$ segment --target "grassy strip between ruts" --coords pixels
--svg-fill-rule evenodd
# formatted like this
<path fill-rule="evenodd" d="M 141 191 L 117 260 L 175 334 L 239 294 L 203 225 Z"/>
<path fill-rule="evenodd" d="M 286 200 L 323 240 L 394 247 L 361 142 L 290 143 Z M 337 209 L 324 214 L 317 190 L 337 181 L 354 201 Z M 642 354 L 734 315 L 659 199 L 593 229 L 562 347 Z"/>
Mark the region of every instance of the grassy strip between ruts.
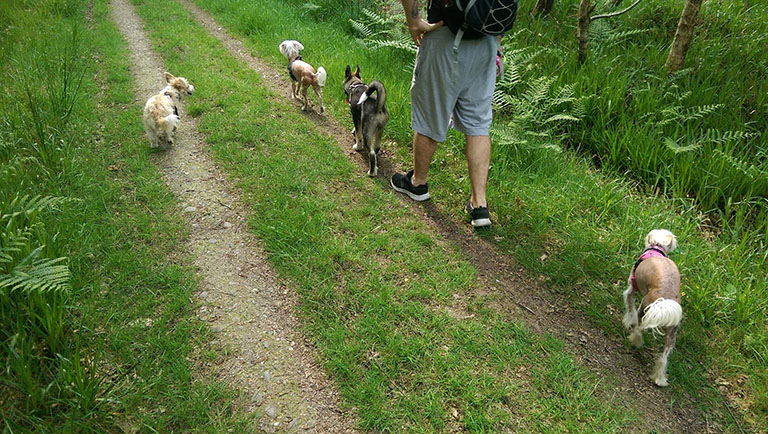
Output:
<path fill-rule="evenodd" d="M 93 205 L 81 207 L 86 211 L 95 209 L 107 214 L 93 217 L 94 221 L 109 221 L 107 225 L 94 224 L 90 246 L 100 246 L 97 255 L 103 257 L 95 283 L 81 286 L 94 288 L 87 300 L 91 311 L 89 326 L 105 344 L 104 355 L 110 357 L 102 362 L 118 380 L 114 383 L 115 396 L 119 401 L 114 414 L 116 425 L 160 432 L 187 430 L 218 432 L 233 428 L 250 426 L 247 417 L 240 416 L 233 406 L 235 392 L 220 383 L 198 378 L 193 360 L 212 360 L 219 356 L 204 349 L 208 340 L 206 329 L 195 317 L 191 295 L 197 288 L 196 278 L 183 251 L 182 243 L 186 230 L 175 199 L 164 184 L 158 170 L 151 162 L 139 116 L 143 101 L 135 102 L 129 67 L 130 58 L 125 42 L 109 18 L 107 0 L 96 0 L 94 7 L 94 37 L 99 55 L 100 77 L 108 88 L 99 112 L 103 123 L 102 140 L 94 144 L 105 152 L 94 152 L 94 157 L 100 159 L 83 167 L 99 167 L 94 172 L 103 178 L 86 184 L 96 186 L 97 191 L 84 196 L 94 201 Z M 103 172 L 112 165 L 118 172 Z"/>
<path fill-rule="evenodd" d="M 666 227 L 676 232 L 681 246 L 673 255 L 683 274 L 685 319 L 670 364 L 671 392 L 677 396 L 695 396 L 700 410 L 727 425 L 733 423 L 712 380 L 730 396 L 756 430 L 765 430 L 768 404 L 768 337 L 764 312 L 768 291 L 764 255 L 740 240 L 739 235 L 725 231 L 717 238 L 702 232 L 702 217 L 688 201 L 644 197 L 632 183 L 594 171 L 589 163 L 569 152 L 558 154 L 545 149 L 494 146 L 489 183 L 489 201 L 496 225 L 488 237 L 526 266 L 533 273 L 547 277 L 553 289 L 573 296 L 574 303 L 582 307 L 594 322 L 613 335 L 622 334 L 620 293 L 624 290 L 626 276 L 642 246 L 642 238 L 651 228 Z M 364 79 L 380 79 L 387 85 L 388 105 L 391 119 L 386 132 L 393 141 L 387 144 L 403 167 L 410 166 L 408 85 L 410 81 L 409 60 L 392 50 L 374 50 L 363 45 L 333 19 L 319 23 L 308 13 L 297 12 L 295 5 L 275 0 L 247 4 L 233 0 L 196 0 L 258 55 L 283 70 L 285 61 L 276 47 L 282 39 L 299 39 L 305 46 L 305 59 L 328 70 L 329 76 L 324 98 L 329 114 L 346 123 L 350 120 L 340 87 L 345 64 L 361 64 Z M 455 135 L 439 147 L 430 169 L 431 199 L 459 220 L 469 189 L 461 143 Z M 522 25 L 547 26 L 522 16 Z"/>
<path fill-rule="evenodd" d="M 261 77 L 233 59 L 218 41 L 201 29 L 183 8 L 134 1 L 156 48 L 173 71 L 191 78 L 197 87 L 195 97 L 187 102 L 190 115 L 199 117 L 199 126 L 219 163 L 234 177 L 254 215 L 250 225 L 265 243 L 272 262 L 299 286 L 302 316 L 321 351 L 323 364 L 335 377 L 347 404 L 357 408 L 362 428 L 387 431 L 433 431 L 456 427 L 478 431 L 504 429 L 535 431 L 551 429 L 601 432 L 622 430 L 637 421 L 610 389 L 611 379 L 597 379 L 573 362 L 558 340 L 534 335 L 487 309 L 482 298 L 472 297 L 465 305 L 456 301 L 473 294 L 474 270 L 418 218 L 403 210 L 399 200 L 364 176 L 339 152 L 336 144 L 286 102 L 278 100 L 260 86 Z M 450 315 L 456 308 L 467 315 Z"/>
<path fill-rule="evenodd" d="M 208 340 L 205 329 L 195 318 L 191 294 L 198 285 L 180 245 L 186 231 L 176 203 L 150 159 L 140 122 L 140 106 L 134 100 L 126 46 L 108 17 L 107 1 L 96 0 L 91 19 L 85 22 L 87 2 L 68 2 L 61 10 L 53 3 L 28 8 L 20 2 L 3 5 L 11 23 L 17 23 L 12 32 L 27 32 L 22 40 L 37 40 L 38 27 L 18 25 L 35 11 L 35 25 L 62 23 L 63 35 L 78 27 L 85 73 L 81 91 L 72 114 L 81 130 L 65 158 L 72 161 L 67 170 L 56 174 L 56 182 L 48 184 L 39 176 L 35 188 L 42 193 L 74 198 L 49 218 L 48 224 L 57 231 L 72 272 L 72 294 L 63 325 L 76 352 L 59 356 L 76 359 L 76 366 L 86 372 L 84 384 L 70 384 L 76 395 L 72 400 L 53 399 L 34 409 L 24 405 L 24 396 L 16 400 L 15 391 L 2 398 L 3 432 L 145 432 L 200 431 L 220 432 L 233 427 L 247 427 L 248 418 L 239 416 L 232 406 L 236 393 L 218 383 L 196 379 L 191 354 Z M 84 392 L 95 393 L 95 399 L 85 408 L 82 404 Z M 4 88 L 16 93 L 18 81 L 5 81 Z M 69 378 L 62 370 L 57 382 Z M 2 378 L 4 386 L 17 380 Z M 19 184 L 20 192 L 31 187 Z"/>

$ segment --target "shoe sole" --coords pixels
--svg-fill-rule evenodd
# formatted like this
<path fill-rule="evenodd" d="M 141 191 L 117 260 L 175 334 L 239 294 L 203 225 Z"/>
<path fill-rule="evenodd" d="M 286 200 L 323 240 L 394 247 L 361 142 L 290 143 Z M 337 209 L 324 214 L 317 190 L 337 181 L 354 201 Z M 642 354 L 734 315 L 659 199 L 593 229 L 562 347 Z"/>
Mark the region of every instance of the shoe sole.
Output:
<path fill-rule="evenodd" d="M 471 220 L 471 225 L 476 228 L 487 227 L 492 225 L 491 220 L 488 218 L 482 218 L 484 219 Z"/>
<path fill-rule="evenodd" d="M 491 226 L 491 221 L 489 217 L 484 218 L 471 219 L 471 224 L 474 228 L 479 228 Z M 473 209 L 470 202 L 468 202 L 466 208 L 466 212 L 470 215 L 470 219 L 471 217 L 471 213 Z"/>
<path fill-rule="evenodd" d="M 429 192 L 419 195 L 415 194 L 408 190 L 396 187 L 390 179 L 390 184 L 393 189 L 398 192 L 408 195 L 412 200 L 417 201 L 424 201 L 429 199 L 430 197 Z"/>

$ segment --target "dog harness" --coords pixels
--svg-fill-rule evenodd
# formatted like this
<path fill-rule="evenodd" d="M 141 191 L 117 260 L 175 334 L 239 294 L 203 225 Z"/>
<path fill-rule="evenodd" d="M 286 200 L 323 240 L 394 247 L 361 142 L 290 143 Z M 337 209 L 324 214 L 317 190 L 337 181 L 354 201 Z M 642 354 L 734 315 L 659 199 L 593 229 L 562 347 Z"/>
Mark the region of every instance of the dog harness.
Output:
<path fill-rule="evenodd" d="M 667 256 L 664 250 L 660 248 L 655 246 L 651 246 L 644 251 L 633 266 L 630 278 L 632 286 L 634 290 L 638 290 L 635 273 L 636 269 L 642 261 L 652 257 L 667 257 Z"/>
<path fill-rule="evenodd" d="M 355 84 L 350 86 L 349 91 L 345 100 L 348 105 L 351 104 L 350 101 L 350 97 L 352 96 L 353 90 L 357 89 L 358 88 L 363 87 L 367 89 L 368 86 L 363 83 L 357 83 Z"/>
<path fill-rule="evenodd" d="M 290 78 L 294 81 L 298 81 L 296 77 L 294 75 L 292 71 L 292 64 L 297 60 L 302 60 L 301 56 L 298 56 L 289 62 L 288 67 L 289 74 Z"/>
<path fill-rule="evenodd" d="M 177 107 L 174 103 L 174 115 L 175 115 L 180 118 L 180 116 L 179 116 Z M 170 99 L 172 103 L 174 102 L 171 94 L 166 92 L 165 95 L 166 96 Z"/>

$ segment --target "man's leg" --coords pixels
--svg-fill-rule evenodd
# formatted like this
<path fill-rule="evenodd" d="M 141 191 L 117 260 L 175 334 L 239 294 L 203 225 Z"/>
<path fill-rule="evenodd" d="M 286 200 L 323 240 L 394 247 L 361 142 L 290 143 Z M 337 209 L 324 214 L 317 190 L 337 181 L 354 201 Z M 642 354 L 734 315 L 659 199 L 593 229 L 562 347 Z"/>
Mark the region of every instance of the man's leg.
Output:
<path fill-rule="evenodd" d="M 411 181 L 414 186 L 422 185 L 427 183 L 427 174 L 431 160 L 437 147 L 437 142 L 432 139 L 417 132 L 415 132 L 413 142 L 414 168 L 414 173 Z"/>
<path fill-rule="evenodd" d="M 437 142 L 425 135 L 415 132 L 413 142 L 413 151 L 414 169 L 405 174 L 401 173 L 393 173 L 390 184 L 395 191 L 406 194 L 412 199 L 416 201 L 423 201 L 430 198 L 426 182 L 427 174 L 431 160 L 437 146 Z"/>
<path fill-rule="evenodd" d="M 470 202 L 473 208 L 482 207 L 487 207 L 486 192 L 487 181 L 490 162 L 491 148 L 490 136 L 466 136 L 466 152 L 472 193 L 471 191 Z M 417 177 L 414 173 L 414 184 L 416 184 Z"/>

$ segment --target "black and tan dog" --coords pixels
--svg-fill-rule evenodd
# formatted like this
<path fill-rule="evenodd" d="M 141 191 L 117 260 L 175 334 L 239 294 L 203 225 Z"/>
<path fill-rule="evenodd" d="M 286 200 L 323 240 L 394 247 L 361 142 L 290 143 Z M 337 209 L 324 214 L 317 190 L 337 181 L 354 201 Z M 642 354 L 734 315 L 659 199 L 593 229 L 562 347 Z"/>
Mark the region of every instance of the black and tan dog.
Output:
<path fill-rule="evenodd" d="M 355 137 L 355 143 L 352 150 L 359 151 L 367 150 L 368 154 L 370 167 L 368 175 L 372 177 L 376 176 L 378 171 L 377 155 L 380 150 L 382 133 L 388 121 L 388 113 L 386 107 L 386 94 L 384 86 L 381 82 L 374 80 L 367 86 L 361 79 L 359 66 L 352 72 L 350 66 L 346 65 L 343 87 L 351 112 L 354 128 L 352 132 Z"/>

